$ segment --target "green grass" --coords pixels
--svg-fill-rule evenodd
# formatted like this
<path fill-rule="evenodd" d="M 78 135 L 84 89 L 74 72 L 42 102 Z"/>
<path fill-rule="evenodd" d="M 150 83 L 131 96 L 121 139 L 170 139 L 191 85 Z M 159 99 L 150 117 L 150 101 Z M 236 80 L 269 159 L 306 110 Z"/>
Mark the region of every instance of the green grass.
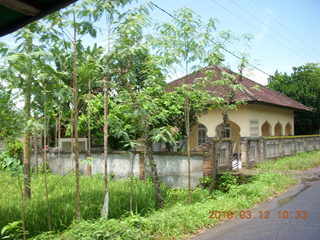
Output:
<path fill-rule="evenodd" d="M 230 211 L 237 212 L 248 209 L 270 197 L 294 184 L 295 180 L 290 175 L 289 170 L 303 170 L 320 165 L 320 151 L 308 153 L 302 153 L 295 156 L 287 157 L 261 164 L 257 167 L 260 171 L 244 184 L 234 184 L 230 182 L 224 192 L 217 190 L 211 194 L 205 189 L 195 189 L 192 194 L 193 204 L 188 204 L 188 191 L 184 189 L 170 189 L 163 187 L 165 194 L 165 209 L 157 210 L 155 206 L 155 194 L 152 183 L 148 181 L 135 180 L 134 197 L 133 196 L 134 215 L 128 214 L 129 206 L 129 180 L 110 181 L 110 215 L 113 219 L 99 219 L 103 201 L 103 180 L 101 176 L 87 177 L 81 177 L 82 214 L 83 220 L 79 222 L 74 222 L 75 210 L 74 176 L 72 175 L 62 178 L 56 175 L 49 175 L 50 196 L 53 218 L 54 233 L 45 232 L 35 237 L 35 239 L 59 239 L 70 240 L 83 239 L 87 240 L 112 239 L 177 239 L 189 234 L 196 233 L 199 229 L 219 224 L 218 219 L 209 219 L 209 211 Z M 47 230 L 47 206 L 45 201 L 43 176 L 32 178 L 32 200 L 27 202 L 27 228 L 31 236 Z M 8 223 L 21 219 L 19 214 L 20 198 L 17 178 L 1 172 L 0 199 L 0 227 Z M 68 228 L 62 232 L 56 232 Z"/>
<path fill-rule="evenodd" d="M 209 211 L 232 211 L 236 212 L 250 208 L 270 196 L 274 195 L 276 191 L 282 191 L 289 186 L 294 184 L 294 180 L 288 175 L 267 172 L 269 173 L 260 173 L 255 176 L 250 183 L 242 185 L 233 185 L 227 194 L 220 191 L 215 191 L 209 199 L 207 190 L 196 190 L 199 194 L 203 191 L 202 193 L 205 198 L 190 205 L 184 202 L 175 204 L 162 210 L 156 211 L 145 216 L 136 215 L 127 217 L 122 219 L 114 219 L 110 220 L 104 219 L 100 219 L 96 221 L 83 221 L 75 223 L 65 232 L 57 235 L 48 233 L 43 234 L 34 239 L 66 239 L 70 240 L 83 239 L 89 240 L 110 239 L 128 240 L 137 239 L 176 239 L 184 236 L 185 234 L 196 233 L 199 229 L 219 224 L 218 219 L 209 219 Z M 182 191 L 184 201 L 187 193 Z M 180 195 L 175 192 L 174 195 Z"/>
<path fill-rule="evenodd" d="M 258 165 L 257 169 L 265 171 L 278 171 L 299 170 L 304 170 L 315 167 L 320 165 L 320 151 L 313 151 L 315 152 L 304 153 L 300 153 L 294 156 L 290 156 L 277 159 L 269 162 L 265 162 Z"/>
<path fill-rule="evenodd" d="M 52 220 L 52 229 L 56 231 L 61 231 L 67 228 L 75 219 L 75 193 L 74 176 L 70 175 L 63 177 L 50 174 L 48 180 L 50 193 L 49 197 L 50 201 Z M 47 217 L 47 205 L 45 196 L 44 175 L 33 176 L 31 182 L 32 198 L 26 202 L 26 228 L 30 237 L 48 230 Z M 7 224 L 14 221 L 21 220 L 20 208 L 21 204 L 21 192 L 19 189 L 19 183 L 18 178 L 12 176 L 6 172 L 0 172 L 0 178 L 1 182 L 0 187 L 0 229 Z M 81 209 L 82 218 L 87 220 L 99 218 L 104 199 L 104 182 L 102 176 L 95 176 L 93 177 L 81 177 Z M 129 209 L 130 179 L 115 181 L 110 181 L 109 186 L 110 199 L 109 212 L 110 218 L 119 218 L 123 215 L 128 215 Z M 143 181 L 134 179 L 133 208 L 134 213 L 144 214 L 156 208 L 154 185 L 149 180 Z M 163 188 L 165 195 L 168 188 Z"/>

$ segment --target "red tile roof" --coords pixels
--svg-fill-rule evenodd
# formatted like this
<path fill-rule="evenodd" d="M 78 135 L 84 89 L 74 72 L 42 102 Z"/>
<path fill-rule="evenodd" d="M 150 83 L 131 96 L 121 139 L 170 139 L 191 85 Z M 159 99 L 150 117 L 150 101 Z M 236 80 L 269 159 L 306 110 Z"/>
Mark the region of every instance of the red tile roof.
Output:
<path fill-rule="evenodd" d="M 313 111 L 310 108 L 297 101 L 274 90 L 268 88 L 248 78 L 243 77 L 241 83 L 243 87 L 242 91 L 237 91 L 234 98 L 235 101 L 242 99 L 244 101 L 250 103 L 258 103 L 263 104 L 274 105 L 280 107 L 288 108 L 301 111 Z M 194 83 L 197 78 L 202 78 L 206 76 L 205 72 L 208 70 L 214 70 L 216 74 L 211 81 L 215 81 L 219 80 L 222 72 L 226 72 L 232 74 L 237 74 L 230 70 L 220 66 L 218 67 L 207 67 L 178 79 L 175 80 L 169 83 L 169 90 L 173 90 L 174 87 L 178 87 L 184 84 L 190 84 Z M 219 96 L 219 91 L 223 96 L 230 89 L 226 86 L 217 84 L 218 85 L 210 85 L 206 90 L 217 93 Z"/>

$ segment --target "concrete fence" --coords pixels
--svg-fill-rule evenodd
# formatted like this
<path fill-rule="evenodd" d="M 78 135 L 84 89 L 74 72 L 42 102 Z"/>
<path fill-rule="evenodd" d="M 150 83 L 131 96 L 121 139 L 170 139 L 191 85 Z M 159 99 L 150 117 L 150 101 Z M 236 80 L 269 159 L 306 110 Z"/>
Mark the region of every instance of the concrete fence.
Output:
<path fill-rule="evenodd" d="M 280 157 L 292 155 L 303 152 L 307 152 L 316 150 L 320 150 L 320 135 L 313 136 L 306 136 L 284 137 L 277 137 L 255 138 L 241 138 L 241 159 L 242 163 L 246 168 L 250 168 L 256 165 L 260 162 L 271 160 Z"/>
<path fill-rule="evenodd" d="M 178 188 L 187 186 L 188 182 L 188 162 L 186 153 L 156 152 L 154 154 L 154 158 L 156 162 L 160 181 L 171 187 Z M 116 179 L 129 177 L 132 175 L 141 179 L 151 176 L 151 171 L 149 161 L 144 159 L 144 154 L 141 152 L 112 152 L 108 154 L 108 174 Z M 68 152 L 63 152 L 59 153 L 55 152 L 49 152 L 47 155 L 47 161 L 51 172 L 63 175 L 70 173 L 75 167 L 75 163 L 72 159 L 72 154 Z M 192 153 L 191 158 L 191 167 L 192 175 L 191 184 L 194 188 L 199 182 L 199 178 L 203 176 L 203 153 Z M 91 155 L 92 161 L 91 165 L 92 167 L 92 174 L 104 174 L 104 166 L 103 153 L 94 153 Z M 80 164 L 80 170 L 82 174 L 86 174 L 86 154 L 81 152 L 79 156 Z M 38 154 L 39 163 L 42 163 L 43 154 Z M 35 167 L 35 160 L 33 155 L 31 161 L 31 165 Z"/>
<path fill-rule="evenodd" d="M 213 139 L 205 144 L 200 146 L 193 151 L 191 155 L 191 177 L 192 188 L 199 184 L 199 178 L 206 176 L 210 176 L 215 169 L 215 163 L 218 158 L 218 171 L 222 171 L 235 169 L 243 167 L 250 168 L 261 162 L 284 156 L 291 155 L 301 152 L 306 152 L 320 149 L 320 135 L 314 136 L 278 137 L 254 138 L 241 138 L 240 144 L 229 139 L 225 139 L 221 142 Z M 171 187 L 179 188 L 182 187 L 187 187 L 188 179 L 188 161 L 186 153 L 172 152 L 155 152 L 154 156 L 157 166 L 160 181 Z M 143 152 L 114 152 L 108 153 L 108 174 L 112 175 L 116 178 L 123 178 L 128 177 L 132 174 L 136 177 L 142 179 L 151 175 L 151 172 L 148 159 L 145 159 Z M 74 169 L 74 163 L 70 152 L 63 152 L 59 153 L 55 150 L 47 154 L 48 163 L 51 171 L 58 174 L 66 174 L 70 172 Z M 92 161 L 91 165 L 93 174 L 104 174 L 104 169 L 103 152 L 96 152 L 92 154 Z M 80 159 L 80 170 L 84 175 L 86 172 L 86 153 L 82 152 L 79 157 Z M 39 154 L 39 162 L 42 162 L 42 154 Z M 33 156 L 30 164 L 35 165 Z"/>

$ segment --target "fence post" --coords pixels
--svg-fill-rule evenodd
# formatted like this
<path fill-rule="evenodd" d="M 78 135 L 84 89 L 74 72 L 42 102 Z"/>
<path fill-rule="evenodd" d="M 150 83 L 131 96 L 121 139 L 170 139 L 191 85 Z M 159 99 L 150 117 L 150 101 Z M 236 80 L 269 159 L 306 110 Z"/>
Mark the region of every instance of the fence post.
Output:
<path fill-rule="evenodd" d="M 139 154 L 139 173 L 141 181 L 143 179 L 145 179 L 145 161 L 144 154 L 141 152 L 135 152 Z"/>
<path fill-rule="evenodd" d="M 256 161 L 259 163 L 261 160 L 261 143 L 260 139 L 257 139 L 256 150 Z"/>
<path fill-rule="evenodd" d="M 262 142 L 263 146 L 263 161 L 266 161 L 267 160 L 266 145 L 266 140 L 264 137 L 262 141 L 264 142 Z"/>
<path fill-rule="evenodd" d="M 251 166 L 249 166 L 248 149 L 248 139 L 244 138 L 242 138 L 241 141 L 240 145 L 241 155 L 241 161 L 244 167 L 248 168 Z"/>
<path fill-rule="evenodd" d="M 229 140 L 231 141 L 228 141 L 229 143 L 227 158 L 228 165 L 227 163 L 228 171 L 230 171 L 232 170 L 232 158 L 233 160 L 232 156 L 233 152 L 232 145 L 232 140 Z"/>
<path fill-rule="evenodd" d="M 307 138 L 304 137 L 303 140 L 303 144 L 304 152 L 308 152 L 308 143 Z"/>
<path fill-rule="evenodd" d="M 294 144 L 293 149 L 293 154 L 297 154 L 297 140 L 295 137 L 293 140 L 293 146 Z"/>
<path fill-rule="evenodd" d="M 285 151 L 284 147 L 285 143 L 284 144 L 284 139 L 280 138 L 279 139 L 279 149 L 280 147 L 279 152 L 280 157 L 286 156 L 285 155 Z"/>

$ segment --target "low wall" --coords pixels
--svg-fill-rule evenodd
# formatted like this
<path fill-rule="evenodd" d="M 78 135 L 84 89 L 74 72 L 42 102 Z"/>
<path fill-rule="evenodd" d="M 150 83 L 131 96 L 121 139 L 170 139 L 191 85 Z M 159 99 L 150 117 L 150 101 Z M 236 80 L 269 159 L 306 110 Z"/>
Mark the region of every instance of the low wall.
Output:
<path fill-rule="evenodd" d="M 188 166 L 187 155 L 183 153 L 158 152 L 154 153 L 154 158 L 156 162 L 160 181 L 171 187 L 177 188 L 186 187 L 188 186 Z M 150 165 L 144 158 L 144 154 L 140 152 L 133 153 L 131 152 L 115 152 L 111 153 L 108 153 L 108 174 L 112 175 L 116 178 L 123 178 L 131 176 L 131 170 L 135 177 L 142 179 L 151 175 Z M 47 161 L 51 172 L 58 174 L 64 175 L 72 171 L 75 166 L 71 153 L 64 152 L 59 154 L 51 152 L 47 154 Z M 203 176 L 202 166 L 203 167 L 203 153 L 195 153 L 191 155 L 191 186 L 194 187 L 199 184 L 199 178 Z M 94 153 L 91 155 L 92 159 L 92 174 L 104 174 L 104 166 L 103 153 Z M 80 170 L 82 174 L 86 174 L 86 166 L 83 162 L 86 157 L 86 153 L 80 153 L 79 157 L 80 163 Z M 33 155 L 31 161 L 31 165 L 35 167 L 35 160 Z M 42 154 L 38 154 L 39 163 L 42 163 Z"/>
<path fill-rule="evenodd" d="M 284 156 L 291 155 L 301 152 L 306 152 L 320 149 L 320 134 L 313 136 L 277 137 L 245 138 L 241 138 L 240 146 L 237 153 L 232 152 L 236 149 L 235 142 L 230 139 L 225 139 L 221 142 L 214 139 L 199 147 L 194 150 L 191 155 L 191 185 L 194 187 L 199 184 L 199 178 L 206 176 L 211 176 L 213 172 L 217 171 L 221 172 L 227 170 L 235 169 L 243 167 L 250 168 L 261 162 Z M 171 187 L 179 188 L 188 186 L 188 162 L 186 153 L 168 152 L 155 152 L 154 157 L 157 165 L 159 180 Z M 143 179 L 151 175 L 151 172 L 148 160 L 144 159 L 144 154 L 141 152 L 112 152 L 108 154 L 108 174 L 112 175 L 116 178 L 122 178 L 129 177 L 131 173 L 138 178 Z M 60 158 L 57 152 L 52 152 L 47 154 L 49 167 L 52 172 L 65 175 L 74 169 L 74 163 L 71 157 L 71 153 L 64 152 L 60 153 Z M 104 169 L 103 152 L 96 152 L 92 154 L 92 174 L 104 174 Z M 86 166 L 83 162 L 86 157 L 86 153 L 80 153 L 80 170 L 84 175 L 86 172 Z M 218 169 L 215 169 L 215 159 L 218 159 Z M 31 165 L 35 166 L 34 158 L 32 156 Z M 42 162 L 42 154 L 39 154 L 39 162 Z"/>
<path fill-rule="evenodd" d="M 307 152 L 316 150 L 320 150 L 320 135 L 316 135 L 312 136 L 297 136 L 287 137 L 289 136 L 281 137 L 276 137 L 254 138 L 241 138 L 241 160 L 244 167 L 250 168 L 256 165 L 260 162 L 271 160 L 280 157 L 292 155 L 302 152 Z"/>

